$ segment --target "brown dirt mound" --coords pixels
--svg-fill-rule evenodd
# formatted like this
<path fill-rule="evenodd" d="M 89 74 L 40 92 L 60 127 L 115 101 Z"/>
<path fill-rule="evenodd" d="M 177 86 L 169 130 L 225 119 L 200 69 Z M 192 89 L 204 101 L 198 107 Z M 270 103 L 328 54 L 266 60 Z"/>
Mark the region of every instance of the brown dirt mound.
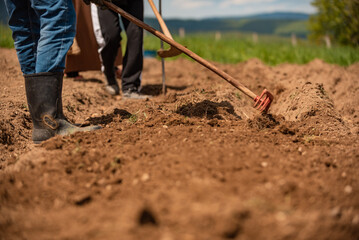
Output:
<path fill-rule="evenodd" d="M 35 147 L 31 142 L 31 121 L 26 105 L 24 85 L 14 50 L 0 49 L 0 108 L 0 161 L 0 239 L 119 239 L 186 239 L 359 239 L 359 233 L 359 153 L 358 88 L 359 84 L 358 64 L 345 68 L 328 64 L 318 60 L 305 65 L 284 64 L 276 67 L 267 66 L 257 59 L 233 65 L 216 64 L 258 94 L 266 87 L 276 96 L 269 114 L 261 115 L 253 107 L 253 101 L 212 73 L 193 62 L 183 59 L 166 62 L 168 95 L 161 96 L 161 62 L 155 59 L 145 59 L 143 91 L 154 97 L 147 101 L 125 101 L 120 97 L 109 97 L 103 89 L 104 77 L 100 72 L 85 72 L 83 81 L 64 79 L 64 112 L 72 121 L 86 125 L 99 124 L 103 129 L 89 133 L 79 133 L 64 137 L 55 137 Z"/>
<path fill-rule="evenodd" d="M 275 112 L 284 116 L 287 121 L 295 121 L 305 123 L 311 127 L 308 128 L 314 128 L 322 135 L 326 135 L 335 133 L 338 134 L 346 135 L 350 132 L 350 128 L 345 123 L 340 115 L 336 110 L 333 102 L 328 95 L 322 84 L 313 84 L 310 82 L 306 82 L 305 84 L 292 90 L 282 94 L 280 99 L 277 100 L 282 103 L 276 107 Z"/>
<path fill-rule="evenodd" d="M 289 92 L 287 97 L 282 97 L 280 106 L 276 112 L 283 114 L 288 121 L 301 121 L 306 119 L 311 116 L 322 115 L 322 116 L 331 114 L 334 112 L 334 108 L 332 100 L 328 96 L 324 89 L 322 84 L 312 84 L 311 82 L 307 82 L 302 86 L 294 90 Z"/>

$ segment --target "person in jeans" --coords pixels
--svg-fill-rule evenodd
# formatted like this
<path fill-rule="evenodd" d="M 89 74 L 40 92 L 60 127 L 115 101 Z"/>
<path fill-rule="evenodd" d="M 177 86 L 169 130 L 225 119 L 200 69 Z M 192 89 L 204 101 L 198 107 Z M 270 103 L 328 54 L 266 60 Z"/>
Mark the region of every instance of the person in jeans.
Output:
<path fill-rule="evenodd" d="M 75 35 L 76 18 L 72 0 L 5 0 L 6 7 L 9 15 L 9 25 L 11 29 L 18 58 L 25 80 L 25 86 L 28 105 L 33 124 L 32 140 L 36 143 L 40 143 L 56 135 L 66 135 L 81 131 L 89 131 L 101 128 L 97 126 L 80 127 L 70 123 L 64 115 L 62 104 L 62 96 L 63 74 L 65 66 L 65 59 L 67 52 L 71 46 Z"/>
<path fill-rule="evenodd" d="M 107 82 L 106 91 L 112 95 L 119 95 L 119 87 L 116 78 L 115 60 L 121 43 L 121 33 L 120 18 L 118 14 L 109 9 L 91 3 L 91 9 L 92 21 L 95 34 L 99 49 L 98 49 L 102 63 L 104 72 Z M 132 99 L 143 99 L 149 97 L 140 93 L 142 69 L 143 69 L 143 29 L 126 19 L 122 17 L 121 18 L 127 37 L 127 44 L 125 54 L 123 58 L 122 78 L 122 97 Z M 143 0 L 117 0 L 112 2 L 117 5 L 132 15 L 141 20 L 143 20 L 144 11 Z"/>

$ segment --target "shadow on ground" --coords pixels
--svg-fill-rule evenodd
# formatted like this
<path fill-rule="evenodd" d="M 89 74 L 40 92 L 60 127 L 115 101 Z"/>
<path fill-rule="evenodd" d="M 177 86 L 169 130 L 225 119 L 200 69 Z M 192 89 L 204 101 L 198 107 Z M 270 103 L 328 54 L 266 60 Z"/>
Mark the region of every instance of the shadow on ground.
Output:
<path fill-rule="evenodd" d="M 119 109 L 117 107 L 113 112 L 99 117 L 90 117 L 87 121 L 89 124 L 94 125 L 105 124 L 103 125 L 109 124 L 113 122 L 115 117 L 119 117 L 122 119 L 129 119 L 132 115 L 131 113 L 123 109 Z"/>
<path fill-rule="evenodd" d="M 148 84 L 150 85 L 146 85 L 142 86 L 141 92 L 144 94 L 148 95 L 157 96 L 162 94 L 162 84 Z M 172 90 L 177 91 L 181 91 L 185 90 L 188 86 L 176 86 L 166 85 L 166 88 Z"/>
<path fill-rule="evenodd" d="M 208 119 L 223 119 L 222 115 L 229 114 L 234 116 L 239 119 L 241 119 L 241 117 L 235 113 L 233 105 L 231 105 L 231 103 L 227 101 L 223 101 L 219 103 L 207 100 L 197 103 L 191 103 L 181 106 L 177 111 L 177 113 L 188 117 L 197 117 L 202 118 L 204 117 Z"/>

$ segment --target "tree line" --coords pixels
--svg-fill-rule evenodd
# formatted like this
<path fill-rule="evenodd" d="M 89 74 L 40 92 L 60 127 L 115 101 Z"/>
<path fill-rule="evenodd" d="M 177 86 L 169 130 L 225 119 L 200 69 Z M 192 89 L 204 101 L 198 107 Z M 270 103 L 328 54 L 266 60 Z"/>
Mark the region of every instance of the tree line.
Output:
<path fill-rule="evenodd" d="M 309 20 L 310 39 L 317 41 L 321 41 L 324 37 L 328 37 L 335 42 L 345 45 L 350 45 L 355 47 L 359 47 L 359 0 L 314 0 L 312 3 L 313 6 L 317 8 L 317 14 L 311 16 Z"/>

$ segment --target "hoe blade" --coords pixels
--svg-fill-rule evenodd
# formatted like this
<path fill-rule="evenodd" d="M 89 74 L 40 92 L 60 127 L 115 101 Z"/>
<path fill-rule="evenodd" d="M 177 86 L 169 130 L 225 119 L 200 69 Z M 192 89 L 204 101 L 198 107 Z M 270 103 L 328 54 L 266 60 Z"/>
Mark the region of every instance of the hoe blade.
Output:
<path fill-rule="evenodd" d="M 267 112 L 274 98 L 272 94 L 266 89 L 264 89 L 260 96 L 257 96 L 254 100 L 255 102 L 254 107 L 258 110 L 262 112 Z"/>

